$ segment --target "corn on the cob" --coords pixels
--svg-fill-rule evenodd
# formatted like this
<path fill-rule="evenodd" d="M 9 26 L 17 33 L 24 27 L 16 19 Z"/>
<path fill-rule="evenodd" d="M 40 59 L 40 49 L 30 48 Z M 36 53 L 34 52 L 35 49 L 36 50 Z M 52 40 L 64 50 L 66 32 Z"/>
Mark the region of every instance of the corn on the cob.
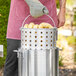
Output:
<path fill-rule="evenodd" d="M 34 23 L 30 23 L 28 27 L 29 28 L 33 28 L 35 24 Z"/>
<path fill-rule="evenodd" d="M 34 24 L 33 22 L 29 24 L 25 24 L 24 28 L 52 28 L 52 25 L 48 23 L 46 23 L 44 22 L 39 25 L 38 24 Z"/>
<path fill-rule="evenodd" d="M 37 23 L 36 26 L 35 24 L 33 28 L 39 28 L 39 25 Z"/>
<path fill-rule="evenodd" d="M 24 28 L 28 28 L 28 24 L 26 24 L 25 23 Z"/>

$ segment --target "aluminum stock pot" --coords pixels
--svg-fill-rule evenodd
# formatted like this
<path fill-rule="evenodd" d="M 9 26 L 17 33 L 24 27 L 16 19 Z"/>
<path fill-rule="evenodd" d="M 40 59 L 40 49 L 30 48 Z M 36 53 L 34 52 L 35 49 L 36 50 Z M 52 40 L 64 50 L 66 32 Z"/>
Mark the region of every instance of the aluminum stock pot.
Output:
<path fill-rule="evenodd" d="M 19 76 L 59 76 L 59 68 L 58 70 L 59 65 L 58 61 L 59 57 L 59 50 L 56 46 L 57 36 L 57 29 L 54 21 L 48 14 L 47 16 L 51 19 L 54 24 L 55 27 L 50 29 L 33 29 L 27 28 L 27 29 L 23 27 L 24 25 L 24 23 L 30 16 L 31 15 L 27 16 L 23 22 L 22 26 L 20 30 L 21 30 L 21 48 L 17 51 L 15 49 L 15 52 L 17 52 L 18 59 L 18 64 Z"/>

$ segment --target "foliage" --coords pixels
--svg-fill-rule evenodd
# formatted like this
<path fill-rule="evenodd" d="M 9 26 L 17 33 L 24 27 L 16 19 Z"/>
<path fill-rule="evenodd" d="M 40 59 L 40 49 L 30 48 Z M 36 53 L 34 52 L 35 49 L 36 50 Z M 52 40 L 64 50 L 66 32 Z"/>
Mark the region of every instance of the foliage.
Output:
<path fill-rule="evenodd" d="M 6 56 L 7 43 L 6 40 L 6 32 L 7 28 L 8 18 L 9 12 L 10 0 L 0 0 L 0 44 L 4 46 L 4 57 L 2 58 L 0 58 L 0 67 L 2 67 L 4 65 Z"/>
<path fill-rule="evenodd" d="M 65 36 L 64 36 L 60 34 L 59 33 L 57 43 L 57 47 L 62 48 L 64 50 L 68 47 L 66 47 L 68 44 L 66 40 Z"/>
<path fill-rule="evenodd" d="M 73 6 L 72 5 L 74 4 L 74 1 L 72 0 L 67 0 L 67 5 Z"/>
<path fill-rule="evenodd" d="M 63 61 L 62 63 L 63 59 L 62 56 L 59 56 L 59 66 L 63 66 Z"/>
<path fill-rule="evenodd" d="M 76 62 L 76 52 L 74 55 L 74 62 Z"/>
<path fill-rule="evenodd" d="M 69 45 L 74 46 L 76 46 L 76 37 L 72 36 L 66 37 L 60 34 L 59 33 L 58 38 L 57 45 L 58 47 L 63 49 L 63 51 L 67 50 L 69 47 Z M 60 54 L 59 61 L 59 65 L 62 66 L 63 66 L 63 64 L 64 56 L 63 58 L 61 52 Z M 74 55 L 74 60 L 76 63 L 76 52 Z"/>
<path fill-rule="evenodd" d="M 59 7 L 59 0 L 56 0 L 56 3 L 58 9 Z"/>
<path fill-rule="evenodd" d="M 66 39 L 69 45 L 76 45 L 76 37 L 72 36 L 68 37 Z"/>
<path fill-rule="evenodd" d="M 76 12 L 74 12 L 74 20 L 73 25 L 76 26 Z M 76 11 L 76 8 L 75 9 Z"/>

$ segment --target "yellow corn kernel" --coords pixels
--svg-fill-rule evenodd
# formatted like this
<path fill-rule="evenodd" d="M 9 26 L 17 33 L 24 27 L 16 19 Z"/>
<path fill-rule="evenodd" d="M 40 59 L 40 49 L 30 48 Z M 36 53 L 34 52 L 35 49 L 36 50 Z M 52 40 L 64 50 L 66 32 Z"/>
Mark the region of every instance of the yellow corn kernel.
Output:
<path fill-rule="evenodd" d="M 33 28 L 35 24 L 34 23 L 30 23 L 28 27 L 29 28 Z"/>
<path fill-rule="evenodd" d="M 46 23 L 46 28 L 52 28 L 52 25 L 48 23 Z"/>
<path fill-rule="evenodd" d="M 36 26 L 35 24 L 33 28 L 39 28 L 39 25 L 37 23 Z"/>
<path fill-rule="evenodd" d="M 24 28 L 28 28 L 28 24 L 26 24 L 25 23 Z"/>
<path fill-rule="evenodd" d="M 45 28 L 46 24 L 45 26 L 45 23 L 41 23 L 39 26 L 39 28 Z"/>
<path fill-rule="evenodd" d="M 49 28 L 53 28 L 53 26 L 51 25 L 49 25 Z"/>
<path fill-rule="evenodd" d="M 52 28 L 51 24 L 43 22 L 43 23 L 40 24 L 40 28 Z"/>

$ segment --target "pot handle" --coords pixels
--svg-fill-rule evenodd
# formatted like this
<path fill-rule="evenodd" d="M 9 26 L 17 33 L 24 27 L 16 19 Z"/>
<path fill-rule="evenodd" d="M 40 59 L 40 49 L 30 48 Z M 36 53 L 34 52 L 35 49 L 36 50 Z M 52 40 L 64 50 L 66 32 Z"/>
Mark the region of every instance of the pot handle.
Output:
<path fill-rule="evenodd" d="M 24 20 L 22 24 L 22 28 L 23 27 L 25 22 L 31 15 L 28 15 Z M 56 26 L 56 25 L 52 17 L 48 15 L 45 16 L 48 16 L 50 18 L 54 25 L 55 28 Z"/>

